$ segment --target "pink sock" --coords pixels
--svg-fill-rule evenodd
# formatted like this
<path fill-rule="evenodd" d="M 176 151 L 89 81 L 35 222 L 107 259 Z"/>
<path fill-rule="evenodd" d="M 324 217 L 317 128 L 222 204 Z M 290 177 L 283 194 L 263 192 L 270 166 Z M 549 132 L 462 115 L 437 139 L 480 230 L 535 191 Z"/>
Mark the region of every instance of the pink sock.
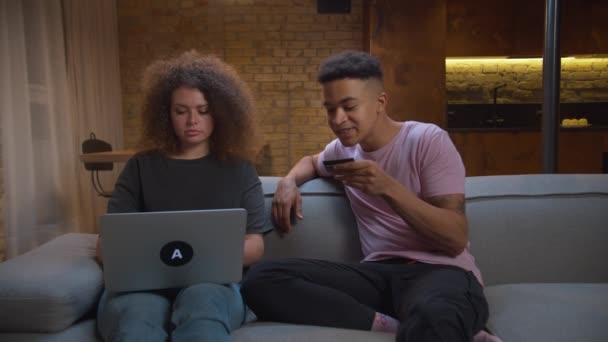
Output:
<path fill-rule="evenodd" d="M 484 330 L 482 330 L 476 334 L 473 339 L 474 342 L 502 342 L 502 340 L 496 336 L 491 334 L 490 334 Z"/>
<path fill-rule="evenodd" d="M 372 326 L 371 331 L 379 332 L 396 333 L 400 322 L 396 319 L 387 315 L 377 312 L 376 312 Z"/>

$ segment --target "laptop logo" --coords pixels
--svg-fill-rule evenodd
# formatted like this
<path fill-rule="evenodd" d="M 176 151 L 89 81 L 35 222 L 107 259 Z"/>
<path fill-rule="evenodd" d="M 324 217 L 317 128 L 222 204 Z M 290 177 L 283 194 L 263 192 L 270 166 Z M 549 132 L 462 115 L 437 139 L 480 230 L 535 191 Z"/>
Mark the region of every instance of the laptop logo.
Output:
<path fill-rule="evenodd" d="M 160 257 L 162 262 L 169 266 L 177 267 L 182 266 L 186 264 L 192 260 L 193 256 L 193 249 L 188 243 L 181 241 L 172 241 L 163 246 L 160 252 Z"/>

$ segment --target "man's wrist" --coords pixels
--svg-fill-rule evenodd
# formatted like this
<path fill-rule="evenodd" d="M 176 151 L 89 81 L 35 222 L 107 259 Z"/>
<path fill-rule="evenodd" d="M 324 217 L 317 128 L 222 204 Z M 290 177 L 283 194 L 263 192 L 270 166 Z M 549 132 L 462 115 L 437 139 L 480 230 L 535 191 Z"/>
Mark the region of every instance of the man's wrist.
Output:
<path fill-rule="evenodd" d="M 381 194 L 381 196 L 389 198 L 394 198 L 396 192 L 395 188 L 401 186 L 401 184 L 397 182 L 393 177 L 387 176 L 387 181 Z"/>
<path fill-rule="evenodd" d="M 281 179 L 280 180 L 281 183 L 296 183 L 296 177 L 288 174 Z"/>
<path fill-rule="evenodd" d="M 402 195 L 405 189 L 402 184 L 395 179 L 391 177 L 389 177 L 389 181 L 383 192 L 381 193 L 381 197 L 385 199 L 386 201 L 390 203 L 398 200 L 398 198 L 402 197 Z"/>

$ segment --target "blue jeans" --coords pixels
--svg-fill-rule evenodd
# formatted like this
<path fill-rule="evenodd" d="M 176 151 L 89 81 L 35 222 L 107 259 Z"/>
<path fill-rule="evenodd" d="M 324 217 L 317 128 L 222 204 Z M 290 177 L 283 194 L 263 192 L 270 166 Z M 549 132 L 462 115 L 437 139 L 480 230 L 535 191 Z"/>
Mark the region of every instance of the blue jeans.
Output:
<path fill-rule="evenodd" d="M 98 329 L 104 341 L 231 341 L 230 332 L 239 327 L 244 323 L 254 319 L 251 311 L 247 309 L 240 294 L 238 284 L 223 285 L 204 283 L 181 289 L 138 292 L 115 293 L 104 291 L 98 309 Z"/>

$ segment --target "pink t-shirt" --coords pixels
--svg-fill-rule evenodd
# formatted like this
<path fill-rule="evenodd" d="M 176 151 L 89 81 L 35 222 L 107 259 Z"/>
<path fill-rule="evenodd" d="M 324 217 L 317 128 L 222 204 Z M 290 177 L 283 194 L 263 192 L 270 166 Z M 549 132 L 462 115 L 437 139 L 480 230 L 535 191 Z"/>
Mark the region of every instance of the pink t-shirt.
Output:
<path fill-rule="evenodd" d="M 426 198 L 441 195 L 464 193 L 465 179 L 465 170 L 460 156 L 447 133 L 436 125 L 412 121 L 406 121 L 403 125 L 398 134 L 386 145 L 377 150 L 370 152 L 363 151 L 359 145 L 346 147 L 337 139 L 328 144 L 323 152 L 319 155 L 317 169 L 321 176 L 331 176 L 321 163 L 325 160 L 348 158 L 373 160 L 389 175 L 396 179 L 407 189 L 413 192 L 420 198 Z M 365 262 L 395 257 L 403 257 L 425 263 L 452 265 L 473 272 L 478 280 L 483 284 L 481 274 L 469 249 L 469 243 L 461 254 L 455 257 L 437 253 L 433 241 L 419 234 L 406 223 L 381 197 L 366 194 L 359 190 L 346 186 L 345 190 L 356 218 Z"/>

